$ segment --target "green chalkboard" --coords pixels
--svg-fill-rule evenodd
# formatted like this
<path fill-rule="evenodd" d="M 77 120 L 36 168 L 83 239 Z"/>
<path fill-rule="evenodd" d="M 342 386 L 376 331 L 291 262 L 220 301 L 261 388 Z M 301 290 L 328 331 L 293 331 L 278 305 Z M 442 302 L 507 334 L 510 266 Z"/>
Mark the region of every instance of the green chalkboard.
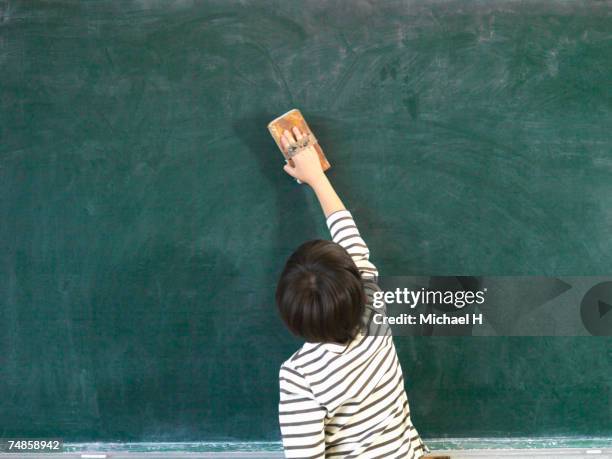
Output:
<path fill-rule="evenodd" d="M 265 127 L 270 120 L 293 107 L 301 109 L 333 164 L 329 174 L 355 216 L 381 274 L 394 275 L 612 275 L 612 18 L 609 2 L 307 1 L 1 1 L 0 9 L 0 436 L 53 436 L 71 440 L 277 440 L 278 366 L 301 344 L 284 330 L 272 302 L 276 279 L 288 254 L 303 240 L 328 236 L 313 193 L 284 175 L 281 156 Z M 610 338 L 420 338 L 396 338 L 414 420 L 424 437 L 517 435 L 612 435 L 612 342 Z"/>

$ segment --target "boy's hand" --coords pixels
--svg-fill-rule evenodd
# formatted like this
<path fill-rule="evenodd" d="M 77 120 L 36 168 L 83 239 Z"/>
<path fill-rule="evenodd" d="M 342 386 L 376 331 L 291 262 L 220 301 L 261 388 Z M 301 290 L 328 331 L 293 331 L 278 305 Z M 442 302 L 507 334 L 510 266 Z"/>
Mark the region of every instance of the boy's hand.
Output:
<path fill-rule="evenodd" d="M 308 183 L 311 186 L 324 176 L 318 153 L 312 145 L 306 148 L 292 157 L 292 161 L 296 167 L 292 167 L 288 162 L 283 169 L 291 176 L 302 182 Z M 298 140 L 302 138 L 302 134 L 298 127 L 293 127 L 292 132 L 285 130 L 281 138 L 281 145 L 286 153 L 290 142 Z"/>

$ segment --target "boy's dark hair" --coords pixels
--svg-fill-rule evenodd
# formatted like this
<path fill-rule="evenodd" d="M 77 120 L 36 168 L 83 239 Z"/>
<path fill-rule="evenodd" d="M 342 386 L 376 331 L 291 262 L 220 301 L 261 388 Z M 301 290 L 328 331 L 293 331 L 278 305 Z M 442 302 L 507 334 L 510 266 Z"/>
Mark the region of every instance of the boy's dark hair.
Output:
<path fill-rule="evenodd" d="M 290 256 L 280 277 L 276 291 L 276 301 L 281 317 L 291 332 L 311 342 L 328 342 L 345 343 L 354 337 L 358 329 L 364 311 L 366 299 L 359 271 L 351 257 L 344 248 L 333 242 L 322 240 L 313 240 L 303 244 Z"/>

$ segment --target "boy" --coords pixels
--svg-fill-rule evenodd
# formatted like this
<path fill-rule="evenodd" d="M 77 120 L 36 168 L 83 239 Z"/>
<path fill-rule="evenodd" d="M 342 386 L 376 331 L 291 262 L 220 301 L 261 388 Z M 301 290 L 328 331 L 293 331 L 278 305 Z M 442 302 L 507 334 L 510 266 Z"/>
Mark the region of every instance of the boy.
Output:
<path fill-rule="evenodd" d="M 369 251 L 358 230 L 350 212 L 346 209 L 322 170 L 316 151 L 310 146 L 293 156 L 294 168 L 288 164 L 283 167 L 289 175 L 309 185 L 315 192 L 326 218 L 333 242 L 317 240 L 305 243 L 291 255 L 281 275 L 276 292 L 276 301 L 282 319 L 293 333 L 304 338 L 307 342 L 282 365 L 279 374 L 280 386 L 279 419 L 286 458 L 392 458 L 405 459 L 422 457 L 425 447 L 411 421 L 407 397 L 404 389 L 402 372 L 389 329 L 372 322 L 372 294 L 377 290 L 378 270 L 369 260 Z M 280 142 L 285 151 L 301 139 L 303 135 L 297 127 L 285 132 Z"/>

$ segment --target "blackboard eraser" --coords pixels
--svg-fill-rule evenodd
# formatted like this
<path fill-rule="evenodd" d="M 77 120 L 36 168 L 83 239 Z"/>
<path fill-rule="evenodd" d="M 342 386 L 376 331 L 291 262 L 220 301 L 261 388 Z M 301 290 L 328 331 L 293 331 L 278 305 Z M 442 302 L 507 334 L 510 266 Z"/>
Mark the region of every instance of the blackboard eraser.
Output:
<path fill-rule="evenodd" d="M 288 160 L 291 164 L 291 159 L 282 148 L 281 141 L 281 136 L 285 130 L 291 131 L 293 127 L 297 126 L 301 132 L 307 134 L 313 138 L 316 138 L 312 132 L 299 109 L 294 108 L 271 121 L 267 126 L 270 133 L 274 139 L 279 149 L 287 161 Z M 328 170 L 331 166 L 326 157 L 318 141 L 316 141 L 313 145 L 319 156 L 323 171 Z"/>

